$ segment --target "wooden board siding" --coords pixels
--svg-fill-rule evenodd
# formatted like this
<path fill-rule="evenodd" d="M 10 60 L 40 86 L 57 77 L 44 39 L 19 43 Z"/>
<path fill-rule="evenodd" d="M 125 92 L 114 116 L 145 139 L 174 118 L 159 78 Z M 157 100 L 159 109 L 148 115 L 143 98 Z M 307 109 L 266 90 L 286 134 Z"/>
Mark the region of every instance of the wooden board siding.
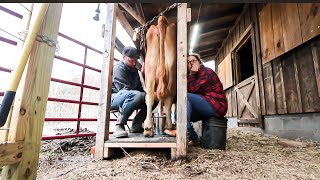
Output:
<path fill-rule="evenodd" d="M 273 28 L 272 23 L 271 8 L 271 4 L 269 4 L 261 10 L 259 14 L 260 18 L 260 30 L 261 46 L 262 60 L 263 64 L 270 61 L 275 58 L 274 42 L 273 37 Z"/>
<path fill-rule="evenodd" d="M 258 103 L 257 104 L 261 106 L 259 107 L 262 115 L 266 115 L 265 101 L 264 86 L 262 72 L 263 74 L 262 67 L 262 54 L 261 49 L 260 35 L 259 22 L 258 13 L 262 8 L 263 7 L 262 4 L 253 4 L 250 6 L 251 18 L 252 22 L 255 24 L 254 27 L 254 33 L 253 31 L 254 39 L 253 44 L 255 48 L 255 54 L 254 54 L 256 59 L 257 69 L 255 73 L 256 73 L 257 78 L 256 81 L 258 84 L 259 97 L 261 97 L 257 100 L 261 101 Z"/>
<path fill-rule="evenodd" d="M 282 70 L 281 61 L 279 57 L 272 62 L 273 75 L 274 89 L 275 95 L 274 93 L 275 101 L 275 109 L 277 110 L 277 114 L 286 114 L 287 112 L 286 98 L 285 97 L 283 94 L 285 93 L 284 84 L 283 74 Z M 271 106 L 274 106 L 274 104 L 271 104 Z"/>
<path fill-rule="evenodd" d="M 319 98 L 320 96 L 320 42 L 318 41 L 311 43 L 312 54 L 313 56 L 314 67 L 316 79 L 318 91 Z"/>
<path fill-rule="evenodd" d="M 320 96 L 318 86 L 319 77 L 316 72 L 320 71 L 316 67 L 319 63 L 320 46 L 315 45 L 320 43 L 320 39 L 319 37 L 279 57 L 274 60 L 263 65 L 263 74 L 265 90 L 266 104 L 266 115 L 299 113 L 316 112 L 320 112 Z"/>
<path fill-rule="evenodd" d="M 231 100 L 232 96 L 232 92 L 231 89 L 229 89 L 225 91 L 226 96 L 228 103 L 228 110 L 226 114 L 226 117 L 232 117 L 232 98 Z"/>
<path fill-rule="evenodd" d="M 302 43 L 301 30 L 301 29 L 299 25 L 300 24 L 298 11 L 298 7 L 296 3 L 284 3 L 286 4 L 281 4 L 281 17 L 283 32 L 284 44 L 285 50 L 286 52 L 296 47 Z"/>
<path fill-rule="evenodd" d="M 218 75 L 223 85 L 223 88 L 226 89 L 232 86 L 233 84 L 233 76 L 232 69 L 231 54 L 228 54 L 224 60 L 218 65 Z"/>
<path fill-rule="evenodd" d="M 285 53 L 283 35 L 281 18 L 281 4 L 271 4 L 272 21 L 273 27 L 274 48 L 275 52 L 275 57 L 277 57 Z"/>
<path fill-rule="evenodd" d="M 314 67 L 313 58 L 311 48 L 310 46 L 303 46 L 300 50 L 295 53 L 296 61 L 297 66 L 300 90 L 302 111 L 305 112 L 315 112 L 320 110 L 320 100 L 319 96 L 317 97 L 318 92 L 317 87 L 315 72 L 314 70 L 313 72 Z"/>
<path fill-rule="evenodd" d="M 270 62 L 263 65 L 263 69 L 264 85 L 265 98 L 266 106 L 266 113 L 269 114 L 276 114 L 275 103 L 275 98 L 274 89 L 274 85 L 273 87 L 274 82 L 272 70 L 272 65 Z"/>
<path fill-rule="evenodd" d="M 232 106 L 232 117 L 236 117 L 237 115 L 237 104 L 238 106 L 237 102 L 237 98 L 236 93 L 234 89 L 234 87 L 232 87 L 231 94 L 232 98 L 231 96 Z"/>
<path fill-rule="evenodd" d="M 299 3 L 298 5 L 300 22 L 303 43 L 309 40 L 319 34 L 320 34 L 320 3 Z"/>

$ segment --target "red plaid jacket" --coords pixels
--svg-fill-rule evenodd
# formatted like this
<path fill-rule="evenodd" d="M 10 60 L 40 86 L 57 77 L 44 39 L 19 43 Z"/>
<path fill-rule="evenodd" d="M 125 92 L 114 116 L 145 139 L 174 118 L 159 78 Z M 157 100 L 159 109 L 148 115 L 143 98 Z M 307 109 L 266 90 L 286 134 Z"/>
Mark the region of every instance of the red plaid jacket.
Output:
<path fill-rule="evenodd" d="M 190 75 L 189 74 L 188 81 L 188 92 L 201 95 L 208 103 L 210 103 L 216 112 L 217 117 L 222 117 L 226 114 L 228 107 L 228 103 L 224 92 L 222 83 L 220 82 L 219 78 L 215 72 L 211 69 L 201 65 L 199 70 L 196 74 Z"/>

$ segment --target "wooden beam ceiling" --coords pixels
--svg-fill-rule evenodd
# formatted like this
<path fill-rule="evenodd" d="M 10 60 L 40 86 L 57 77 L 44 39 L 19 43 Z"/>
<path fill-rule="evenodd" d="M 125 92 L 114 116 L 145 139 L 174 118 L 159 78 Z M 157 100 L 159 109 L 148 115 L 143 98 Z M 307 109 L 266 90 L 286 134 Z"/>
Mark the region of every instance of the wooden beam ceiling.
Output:
<path fill-rule="evenodd" d="M 218 41 L 218 42 L 210 44 L 206 46 L 198 47 L 198 46 L 193 48 L 195 49 L 193 50 L 194 52 L 201 51 L 203 49 L 215 48 L 219 48 L 221 46 L 222 42 L 220 41 Z"/>
<path fill-rule="evenodd" d="M 220 35 L 223 34 L 228 33 L 228 32 L 230 28 L 228 27 L 220 29 L 219 29 L 207 32 L 201 33 L 199 39 L 211 37 L 216 35 Z"/>
<path fill-rule="evenodd" d="M 145 24 L 145 20 L 143 20 L 141 16 L 127 3 L 119 3 L 120 6 L 124 9 L 138 22 L 139 22 L 140 25 L 144 25 Z"/>

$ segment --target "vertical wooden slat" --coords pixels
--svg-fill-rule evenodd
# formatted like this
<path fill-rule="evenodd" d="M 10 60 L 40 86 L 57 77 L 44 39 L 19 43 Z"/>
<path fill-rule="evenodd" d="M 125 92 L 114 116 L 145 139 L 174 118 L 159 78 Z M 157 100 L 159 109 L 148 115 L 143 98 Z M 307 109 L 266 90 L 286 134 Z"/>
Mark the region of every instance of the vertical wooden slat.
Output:
<path fill-rule="evenodd" d="M 94 159 L 104 159 L 104 143 L 108 138 L 109 136 L 110 110 L 112 83 L 113 63 L 114 59 L 115 37 L 116 31 L 115 33 L 116 27 L 116 14 L 118 7 L 118 3 L 107 3 L 107 11 L 108 13 L 106 19 L 105 31 L 104 40 L 104 52 L 102 69 L 101 74 L 101 82 L 99 100 L 99 106 L 97 126 L 96 143 Z"/>
<path fill-rule="evenodd" d="M 178 19 L 177 26 L 177 33 L 178 31 L 177 38 L 177 85 L 178 83 L 177 90 L 177 135 L 176 140 L 177 146 L 176 155 L 175 159 L 185 159 L 187 154 L 187 21 L 186 17 L 187 9 L 187 3 L 183 3 L 178 6 L 178 10 L 177 19 Z"/>
<path fill-rule="evenodd" d="M 273 70 L 274 84 L 275 95 L 276 105 L 276 110 L 277 114 L 285 114 L 287 113 L 285 97 L 284 89 L 283 84 L 283 79 L 282 68 L 280 58 L 276 58 L 276 59 L 272 61 Z"/>
<path fill-rule="evenodd" d="M 295 68 L 296 70 L 294 63 L 294 53 L 293 55 L 292 53 L 282 57 L 283 58 L 281 62 L 282 63 L 283 75 L 284 81 L 285 79 L 284 85 L 286 100 L 287 105 L 288 113 L 300 113 L 301 108 L 298 107 L 302 105 L 298 103 L 301 102 L 301 99 L 299 100 L 297 89 Z"/>
<path fill-rule="evenodd" d="M 274 3 L 272 4 L 271 5 L 272 18 L 273 30 L 274 45 L 275 53 L 275 57 L 277 57 L 285 53 L 283 37 L 282 25 L 281 18 L 281 8 L 280 4 Z"/>
<path fill-rule="evenodd" d="M 287 100 L 286 102 L 286 97 L 284 83 L 283 72 L 282 63 L 280 63 L 279 68 L 280 66 L 279 73 L 280 71 L 281 84 L 282 98 L 283 96 L 282 100 L 284 105 L 283 107 L 284 109 L 284 113 L 288 113 L 287 102 L 286 104 Z"/>
<path fill-rule="evenodd" d="M 320 48 L 319 43 L 313 43 L 311 44 L 313 60 L 315 73 L 316 79 L 318 90 L 318 95 L 320 98 L 320 67 L 319 63 L 320 63 L 319 61 L 320 57 L 319 58 L 320 54 Z"/>
<path fill-rule="evenodd" d="M 285 3 L 281 4 L 281 17 L 283 32 L 284 44 L 285 50 L 286 52 L 296 47 L 302 43 L 301 29 L 300 24 L 298 10 L 297 4 L 295 3 Z"/>
<path fill-rule="evenodd" d="M 274 46 L 273 35 L 273 28 L 271 10 L 271 4 L 267 4 L 261 11 L 259 14 L 259 17 L 260 33 L 262 56 L 262 60 L 263 64 L 268 62 L 275 58 Z"/>
<path fill-rule="evenodd" d="M 299 3 L 298 6 L 302 35 L 303 42 L 305 42 L 316 36 L 320 34 L 320 27 L 319 29 L 320 23 L 320 3 Z"/>
<path fill-rule="evenodd" d="M 297 59 L 295 55 L 293 57 L 294 62 L 293 60 L 294 68 L 294 74 L 296 85 L 297 92 L 297 96 L 298 104 L 297 104 L 299 112 L 302 112 L 302 105 L 301 94 L 300 85 L 299 76 L 297 64 Z"/>
<path fill-rule="evenodd" d="M 261 114 L 264 115 L 266 114 L 265 99 L 264 89 L 263 76 L 262 61 L 261 56 L 262 58 L 261 52 L 260 35 L 258 13 L 257 8 L 257 4 L 251 4 L 250 7 L 250 11 L 252 23 L 253 21 L 255 25 L 253 26 L 254 30 L 254 41 L 252 41 L 255 47 L 255 52 L 254 56 L 256 57 L 257 67 L 257 80 L 259 87 L 259 97 L 256 98 L 260 98 L 260 104 L 257 104 L 258 108 L 260 105 L 261 110 Z"/>
<path fill-rule="evenodd" d="M 13 111 L 13 115 L 16 114 L 15 119 L 12 119 L 12 122 L 17 121 L 21 121 L 16 125 L 16 132 L 12 132 L 10 137 L 16 139 L 11 139 L 11 141 L 24 141 L 24 148 L 22 154 L 21 162 L 3 167 L 2 178 L 5 179 L 36 179 L 38 164 L 41 141 L 43 126 L 45 115 L 52 68 L 56 48 L 50 46 L 43 42 L 35 42 L 33 46 L 25 72 L 19 88 L 17 93 L 16 100 L 21 101 L 21 103 L 16 103 Z M 41 27 L 38 33 L 47 36 L 55 42 L 57 39 L 62 9 L 62 3 L 51 3 L 49 6 Z M 21 123 L 22 118 L 25 122 Z M 18 124 L 23 124 L 22 127 Z"/>
<path fill-rule="evenodd" d="M 276 114 L 276 108 L 274 88 L 274 83 L 272 67 L 271 62 L 269 62 L 263 65 L 264 66 L 263 70 L 264 74 L 264 81 L 266 104 L 266 113 L 269 115 Z"/>
<path fill-rule="evenodd" d="M 237 117 L 237 98 L 235 89 L 235 85 L 233 88 L 232 86 L 232 115 L 233 117 Z"/>
<path fill-rule="evenodd" d="M 255 95 L 256 105 L 257 115 L 258 115 L 257 119 L 259 122 L 258 126 L 261 127 L 262 127 L 262 120 L 261 111 L 260 94 L 260 89 L 259 91 L 260 86 L 259 86 L 261 82 L 259 80 L 259 75 L 258 66 L 260 65 L 257 60 L 256 53 L 256 44 L 255 37 L 254 28 L 253 26 L 250 30 L 251 41 L 252 45 L 253 65 L 254 69 L 255 83 L 254 89 L 255 87 L 255 91 L 256 97 Z M 250 11 L 250 8 L 248 8 L 248 11 Z"/>

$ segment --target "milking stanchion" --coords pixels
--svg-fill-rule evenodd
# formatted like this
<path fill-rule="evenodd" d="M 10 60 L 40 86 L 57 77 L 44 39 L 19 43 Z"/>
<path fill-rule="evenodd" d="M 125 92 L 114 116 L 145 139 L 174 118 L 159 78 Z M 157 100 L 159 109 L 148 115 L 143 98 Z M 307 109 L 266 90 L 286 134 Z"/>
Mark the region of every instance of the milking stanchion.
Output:
<path fill-rule="evenodd" d="M 107 138 L 104 138 L 104 143 L 102 144 L 100 140 L 96 142 L 96 146 L 91 149 L 91 155 L 98 159 L 111 157 L 113 154 L 115 149 L 121 148 L 123 150 L 126 148 L 162 148 L 171 149 L 171 155 L 172 159 L 179 159 L 187 157 L 184 153 L 185 150 L 180 150 L 186 148 L 183 146 L 179 146 L 175 137 L 168 136 L 163 133 L 164 129 L 164 122 L 165 116 L 159 116 L 158 114 L 153 116 L 154 126 L 155 133 L 153 137 L 146 138 L 142 133 L 128 133 L 128 138 L 116 138 L 112 136 L 108 136 L 108 130 L 102 135 L 106 136 L 107 134 Z M 174 3 L 163 11 L 157 16 L 155 16 L 152 20 L 147 22 L 135 30 L 136 34 L 134 35 L 135 37 L 140 36 L 140 49 L 144 48 L 146 39 L 145 38 L 145 32 L 150 24 L 154 21 L 157 21 L 159 16 L 164 14 L 164 13 L 173 9 L 181 6 L 177 3 Z M 105 35 L 106 37 L 106 31 L 110 37 L 112 31 L 112 36 L 116 36 L 111 28 L 113 25 L 106 24 Z M 98 14 L 100 13 L 99 4 L 94 17 L 94 20 L 99 20 Z M 116 13 L 113 12 L 113 14 L 109 16 L 109 20 L 106 21 L 109 23 L 114 23 L 112 19 Z M 102 137 L 98 129 L 102 127 L 98 127 L 97 135 L 97 139 L 102 139 Z M 185 13 L 187 12 L 186 9 L 187 7 L 185 3 L 182 7 Z M 103 125 L 103 123 L 100 123 L 98 117 L 98 126 Z M 107 8 L 111 8 L 112 5 L 108 3 Z M 110 118 L 106 120 L 106 124 L 110 122 Z M 108 41 L 109 45 L 112 49 L 112 44 Z M 105 97 L 101 98 L 101 95 L 99 99 L 108 99 Z M 104 119 L 105 117 L 102 113 L 101 117 Z M 185 27 L 187 27 L 186 24 L 186 19 L 185 22 Z M 110 53 L 110 49 L 106 51 Z M 103 149 L 101 149 L 101 145 L 103 145 Z M 180 16 L 185 17 L 185 14 Z M 110 67 L 108 71 L 112 70 Z M 106 114 L 111 113 L 107 111 Z M 107 124 L 106 126 L 108 129 L 109 127 Z M 179 142 L 182 141 L 180 137 Z M 172 114 L 168 114 L 169 117 Z M 109 82 L 107 84 L 109 87 Z M 115 5 L 112 6 L 116 7 Z M 108 21 L 111 20 L 111 22 Z M 100 111 L 103 112 L 103 110 Z"/>

